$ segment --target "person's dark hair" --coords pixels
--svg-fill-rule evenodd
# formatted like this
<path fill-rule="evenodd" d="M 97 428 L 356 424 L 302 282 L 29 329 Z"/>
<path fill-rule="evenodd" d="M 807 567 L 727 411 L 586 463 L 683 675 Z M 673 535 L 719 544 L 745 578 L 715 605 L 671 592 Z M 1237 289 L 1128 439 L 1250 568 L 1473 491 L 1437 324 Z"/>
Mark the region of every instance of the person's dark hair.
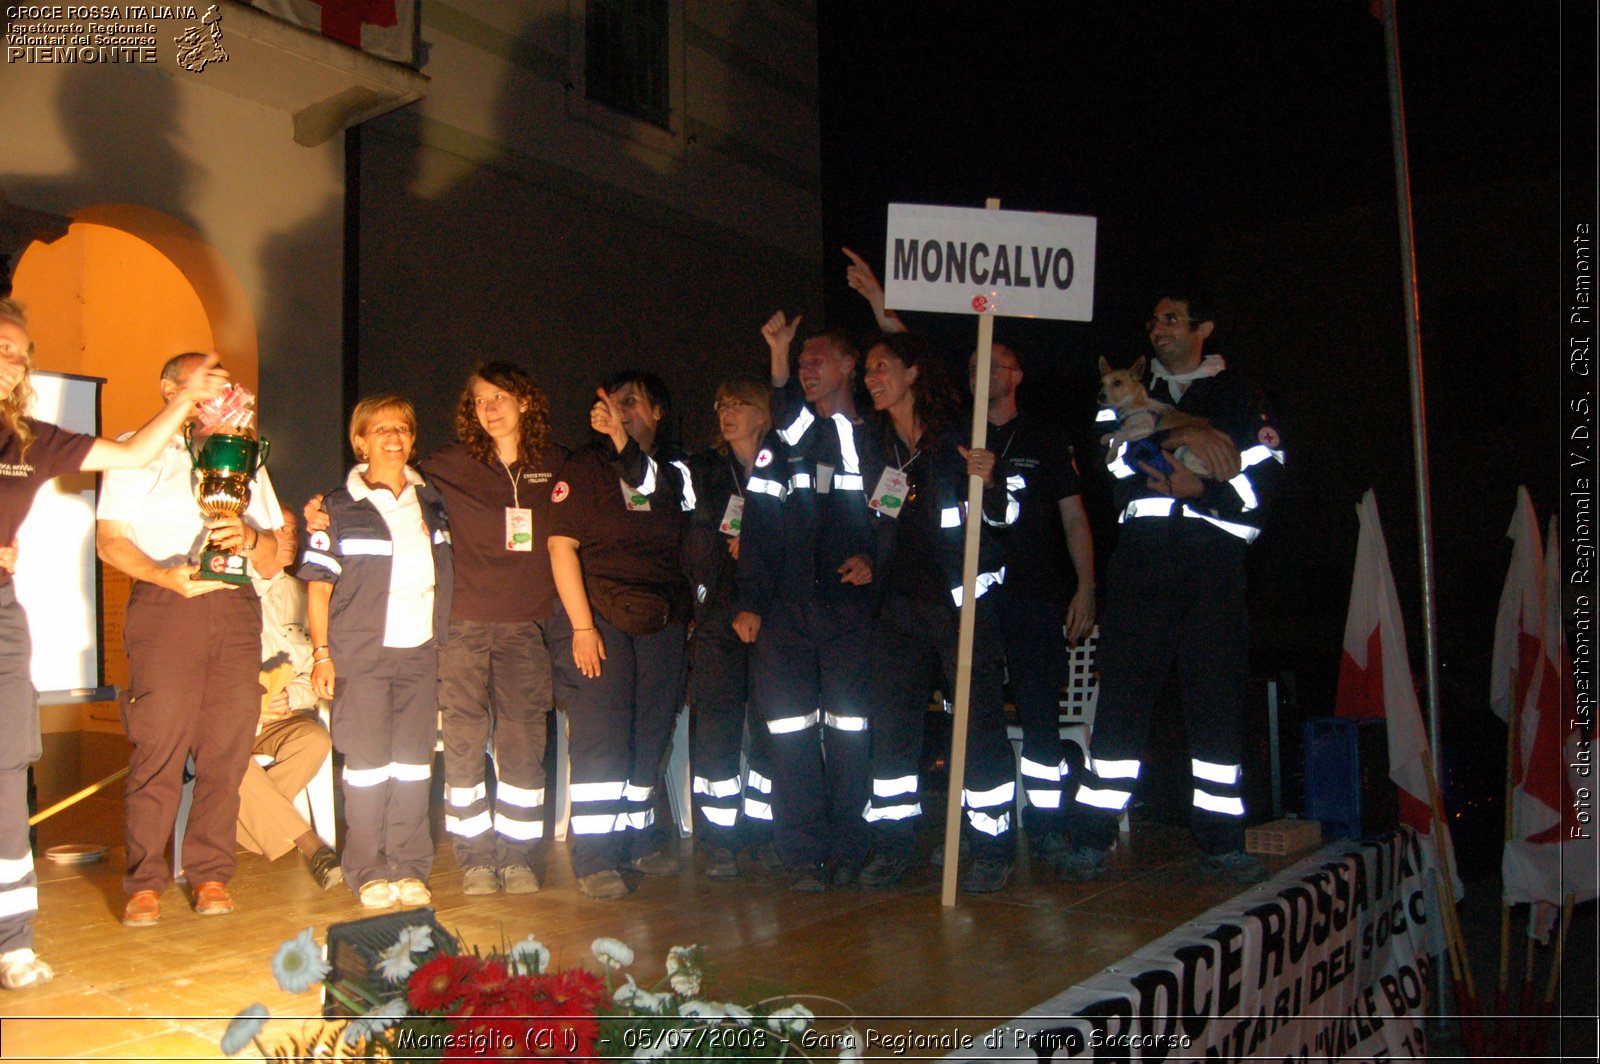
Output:
<path fill-rule="evenodd" d="M 951 434 L 958 438 L 962 404 L 962 392 L 950 367 L 918 333 L 887 333 L 879 336 L 868 350 L 881 345 L 907 368 L 917 368 L 918 372 L 912 386 L 915 417 L 922 423 L 928 441 Z M 886 411 L 881 413 L 880 422 L 886 443 L 892 443 L 894 430 Z"/>
<path fill-rule="evenodd" d="M 520 413 L 518 451 L 519 461 L 530 461 L 543 452 L 549 444 L 549 401 L 523 368 L 509 361 L 497 360 L 477 364 L 464 386 L 455 411 L 455 434 L 478 461 L 491 464 L 498 460 L 496 445 L 477 419 L 472 382 L 480 379 L 527 404 L 527 410 Z"/>
<path fill-rule="evenodd" d="M 652 372 L 640 369 L 624 369 L 612 375 L 602 386 L 607 393 L 612 393 L 624 386 L 630 384 L 652 403 L 660 407 L 662 414 L 655 441 L 655 448 L 658 453 L 676 448 L 677 438 L 672 411 L 671 393 L 662 378 Z"/>
<path fill-rule="evenodd" d="M 1207 293 L 1191 286 L 1182 284 L 1170 284 L 1159 289 L 1157 295 L 1149 302 L 1152 308 L 1163 299 L 1169 299 L 1175 302 L 1182 302 L 1187 305 L 1190 321 L 1194 324 L 1210 321 L 1215 323 L 1213 304 Z"/>

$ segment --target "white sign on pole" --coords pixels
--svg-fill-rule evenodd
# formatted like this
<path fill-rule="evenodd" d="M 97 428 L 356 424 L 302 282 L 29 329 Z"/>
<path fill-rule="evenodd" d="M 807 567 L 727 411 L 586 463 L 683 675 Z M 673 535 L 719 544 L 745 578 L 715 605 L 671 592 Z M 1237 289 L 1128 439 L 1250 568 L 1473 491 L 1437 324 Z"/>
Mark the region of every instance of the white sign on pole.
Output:
<path fill-rule="evenodd" d="M 896 309 L 1092 321 L 1096 218 L 1086 216 L 903 204 L 889 204 L 884 288 L 888 307 Z"/>

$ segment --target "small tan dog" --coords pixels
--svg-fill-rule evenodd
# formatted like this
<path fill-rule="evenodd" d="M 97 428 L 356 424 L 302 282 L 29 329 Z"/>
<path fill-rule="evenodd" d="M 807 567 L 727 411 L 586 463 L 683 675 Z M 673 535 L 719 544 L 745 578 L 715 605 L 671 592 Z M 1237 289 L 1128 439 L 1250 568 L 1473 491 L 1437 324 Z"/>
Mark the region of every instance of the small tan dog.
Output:
<path fill-rule="evenodd" d="M 1100 404 L 1116 411 L 1118 417 L 1117 430 L 1102 437 L 1101 442 L 1115 453 L 1123 444 L 1143 440 L 1159 431 L 1191 426 L 1209 427 L 1209 422 L 1184 413 L 1170 405 L 1151 398 L 1142 382 L 1147 360 L 1141 355 L 1130 368 L 1113 369 L 1104 357 L 1099 358 L 1098 365 L 1101 379 Z M 1186 466 L 1201 477 L 1212 477 L 1209 469 L 1186 447 L 1179 447 L 1172 453 Z M 1149 462 L 1158 467 L 1159 463 Z"/>

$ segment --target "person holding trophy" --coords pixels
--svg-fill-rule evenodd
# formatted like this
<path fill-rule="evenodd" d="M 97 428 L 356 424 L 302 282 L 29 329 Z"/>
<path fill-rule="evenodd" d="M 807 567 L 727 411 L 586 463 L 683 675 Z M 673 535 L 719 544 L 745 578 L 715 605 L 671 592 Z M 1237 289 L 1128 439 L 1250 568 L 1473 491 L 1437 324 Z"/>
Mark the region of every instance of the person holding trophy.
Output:
<path fill-rule="evenodd" d="M 254 396 L 236 385 L 198 405 L 190 419 L 174 418 L 166 445 L 142 467 L 111 472 L 104 478 L 97 515 L 98 557 L 134 579 L 123 624 L 130 678 L 122 697 L 122 720 L 132 749 L 125 791 L 126 858 L 124 926 L 147 927 L 160 920 L 161 896 L 173 877 L 165 855 L 180 803 L 186 759 L 193 758 L 195 782 L 183 847 L 193 909 L 201 915 L 227 914 L 235 907 L 226 886 L 235 869 L 239 786 L 250 754 L 262 692 L 259 680 L 261 612 L 255 589 L 196 566 L 202 550 L 225 572 L 248 563 L 263 576 L 278 571 L 276 538 L 268 533 L 281 523 L 280 506 L 264 467 L 254 428 Z M 166 401 L 192 394 L 211 370 L 215 357 L 191 352 L 169 359 L 160 375 L 160 392 Z"/>
<path fill-rule="evenodd" d="M 0 757 L 0 986 L 15 990 L 47 982 L 55 973 L 33 950 L 33 922 L 37 896 L 28 831 L 27 767 L 41 752 L 37 702 L 30 675 L 31 644 L 27 621 L 11 580 L 16 563 L 15 537 L 39 489 L 51 478 L 68 473 L 140 466 L 152 459 L 190 413 L 196 401 L 213 397 L 226 385 L 226 375 L 215 367 L 214 356 L 189 376 L 185 387 L 174 389 L 161 413 L 124 443 L 70 432 L 29 416 L 34 394 L 30 382 L 34 346 L 22 306 L 0 297 L 0 727 L 10 739 Z"/>
<path fill-rule="evenodd" d="M 342 859 L 344 875 L 366 909 L 429 904 L 431 897 L 427 884 L 434 854 L 428 815 L 431 769 L 438 728 L 438 652 L 449 636 L 453 571 L 451 539 L 444 499 L 411 465 L 417 423 L 412 403 L 394 394 L 361 399 L 352 414 L 348 435 L 358 462 L 342 486 L 323 497 L 329 525 L 309 535 L 298 575 L 307 582 L 307 620 L 313 646 L 312 687 L 318 697 L 332 699 L 332 737 L 342 757 L 346 827 Z"/>

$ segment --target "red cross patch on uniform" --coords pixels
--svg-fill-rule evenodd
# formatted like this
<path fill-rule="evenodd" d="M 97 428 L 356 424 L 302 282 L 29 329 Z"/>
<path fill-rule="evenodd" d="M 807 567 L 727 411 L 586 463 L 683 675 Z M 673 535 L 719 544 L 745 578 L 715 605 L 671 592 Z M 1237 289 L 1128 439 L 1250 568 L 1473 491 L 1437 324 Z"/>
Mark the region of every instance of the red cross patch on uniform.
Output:
<path fill-rule="evenodd" d="M 330 549 L 331 545 L 331 540 L 326 531 L 318 531 L 310 534 L 308 541 L 308 546 L 312 549 L 323 551 Z"/>
<path fill-rule="evenodd" d="M 1258 441 L 1270 449 L 1279 449 L 1281 442 L 1280 436 L 1271 425 L 1265 425 L 1258 431 Z"/>
<path fill-rule="evenodd" d="M 551 497 L 552 503 L 561 503 L 570 493 L 570 487 L 564 480 L 557 482 L 552 490 Z"/>
<path fill-rule="evenodd" d="M 762 448 L 757 455 L 754 464 L 756 468 L 764 468 L 771 464 L 773 457 L 772 449 Z"/>

